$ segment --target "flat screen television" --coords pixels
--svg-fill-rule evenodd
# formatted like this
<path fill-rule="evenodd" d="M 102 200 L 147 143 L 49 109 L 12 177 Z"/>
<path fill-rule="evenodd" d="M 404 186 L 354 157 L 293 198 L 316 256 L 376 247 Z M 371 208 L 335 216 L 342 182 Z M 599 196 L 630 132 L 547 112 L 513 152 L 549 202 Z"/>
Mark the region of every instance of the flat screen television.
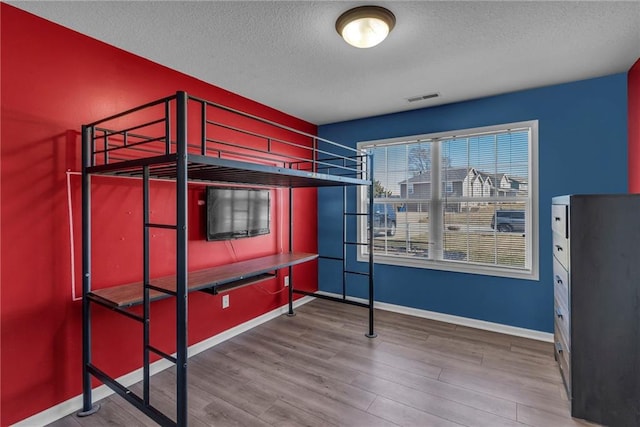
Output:
<path fill-rule="evenodd" d="M 206 194 L 207 221 L 206 232 L 208 241 L 236 239 L 266 234 L 270 233 L 270 191 L 240 188 L 207 187 Z"/>

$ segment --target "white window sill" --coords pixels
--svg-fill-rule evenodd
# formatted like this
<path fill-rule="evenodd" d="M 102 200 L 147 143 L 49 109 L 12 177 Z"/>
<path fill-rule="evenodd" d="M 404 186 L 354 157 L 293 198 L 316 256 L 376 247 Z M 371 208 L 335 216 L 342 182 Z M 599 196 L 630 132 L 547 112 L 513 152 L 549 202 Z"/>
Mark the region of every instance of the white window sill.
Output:
<path fill-rule="evenodd" d="M 492 276 L 536 281 L 540 279 L 537 269 L 518 269 L 503 267 L 490 266 L 478 264 L 460 263 L 453 261 L 439 261 L 424 259 L 415 259 L 396 256 L 382 255 L 374 255 L 374 263 L 381 264 L 405 267 L 426 269 Z M 358 262 L 368 262 L 368 255 L 364 254 L 358 254 Z"/>

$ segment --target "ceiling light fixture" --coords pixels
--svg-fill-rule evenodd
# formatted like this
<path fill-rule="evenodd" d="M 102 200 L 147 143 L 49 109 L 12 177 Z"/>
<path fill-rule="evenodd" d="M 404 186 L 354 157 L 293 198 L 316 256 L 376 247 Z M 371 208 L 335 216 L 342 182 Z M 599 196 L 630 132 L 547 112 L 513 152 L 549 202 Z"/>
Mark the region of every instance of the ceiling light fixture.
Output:
<path fill-rule="evenodd" d="M 394 14 L 385 8 L 377 6 L 361 6 L 349 10 L 340 15 L 336 22 L 336 29 L 346 42 L 355 47 L 360 48 L 369 48 L 375 46 L 383 41 L 394 27 L 396 22 Z"/>

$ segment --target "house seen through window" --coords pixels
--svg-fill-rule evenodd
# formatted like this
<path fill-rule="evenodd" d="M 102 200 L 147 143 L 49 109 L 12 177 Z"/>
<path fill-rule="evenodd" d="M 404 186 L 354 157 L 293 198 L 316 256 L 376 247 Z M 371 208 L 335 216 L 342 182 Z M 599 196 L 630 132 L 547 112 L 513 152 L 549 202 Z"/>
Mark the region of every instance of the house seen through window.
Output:
<path fill-rule="evenodd" d="M 376 262 L 514 277 L 537 278 L 537 122 L 533 121 L 459 131 L 359 143 L 359 148 L 368 150 L 374 157 L 375 200 L 373 216 L 374 238 L 374 254 Z M 359 229 L 359 241 L 367 240 L 367 225 L 362 222 Z M 366 211 L 368 205 L 365 192 L 359 193 L 361 211 Z"/>

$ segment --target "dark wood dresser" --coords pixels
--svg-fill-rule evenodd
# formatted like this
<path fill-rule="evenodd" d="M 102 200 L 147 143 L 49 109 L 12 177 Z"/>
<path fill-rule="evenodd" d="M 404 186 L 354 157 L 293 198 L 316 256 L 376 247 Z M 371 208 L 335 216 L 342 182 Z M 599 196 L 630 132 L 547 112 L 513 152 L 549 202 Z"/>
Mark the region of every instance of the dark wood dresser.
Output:
<path fill-rule="evenodd" d="M 554 304 L 556 357 L 570 398 L 572 416 L 610 426 L 640 426 L 640 195 L 572 195 L 553 198 L 552 207 Z"/>

